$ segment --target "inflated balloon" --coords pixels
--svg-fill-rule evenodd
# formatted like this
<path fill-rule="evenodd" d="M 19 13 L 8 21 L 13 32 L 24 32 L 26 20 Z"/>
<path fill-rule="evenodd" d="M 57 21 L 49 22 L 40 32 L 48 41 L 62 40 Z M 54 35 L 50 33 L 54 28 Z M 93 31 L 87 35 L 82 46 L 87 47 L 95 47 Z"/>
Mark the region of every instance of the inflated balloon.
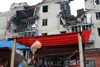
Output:
<path fill-rule="evenodd" d="M 35 48 L 35 44 L 33 42 L 33 44 L 30 48 L 30 49 L 32 52 L 36 52 L 37 48 Z"/>
<path fill-rule="evenodd" d="M 35 48 L 40 49 L 42 46 L 41 42 L 37 40 L 34 44 L 35 44 Z"/>
<path fill-rule="evenodd" d="M 22 62 L 24 67 L 28 67 L 28 63 L 24 60 Z"/>

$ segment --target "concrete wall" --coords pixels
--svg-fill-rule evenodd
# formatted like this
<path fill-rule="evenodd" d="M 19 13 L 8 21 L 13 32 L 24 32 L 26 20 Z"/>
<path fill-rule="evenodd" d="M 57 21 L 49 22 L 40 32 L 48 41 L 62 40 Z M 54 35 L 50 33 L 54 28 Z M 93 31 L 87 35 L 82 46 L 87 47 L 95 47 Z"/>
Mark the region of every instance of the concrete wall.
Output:
<path fill-rule="evenodd" d="M 9 15 L 9 11 L 5 11 L 7 12 L 0 12 L 0 18 L 4 17 L 8 17 Z"/>
<path fill-rule="evenodd" d="M 57 4 L 53 3 L 51 4 L 45 4 L 40 6 L 39 16 L 38 23 L 38 35 L 41 35 L 41 33 L 47 33 L 48 35 L 53 34 L 59 34 L 61 30 L 62 31 L 66 31 L 68 29 L 64 28 L 63 29 L 63 25 L 60 25 L 60 18 L 57 18 L 57 16 L 59 13 L 60 12 L 61 12 L 60 8 L 60 4 Z M 42 9 L 44 8 L 42 7 L 46 5 L 48 5 L 48 12 L 43 13 Z M 42 19 L 47 19 L 47 26 L 42 26 Z"/>
<path fill-rule="evenodd" d="M 0 20 L 0 40 L 1 40 L 5 39 L 5 35 L 7 23 L 7 17 L 1 17 Z"/>
<path fill-rule="evenodd" d="M 100 9 L 100 4 L 97 4 L 99 5 L 94 4 L 94 0 L 85 0 L 85 9 L 96 9 L 100 10 L 99 7 Z"/>

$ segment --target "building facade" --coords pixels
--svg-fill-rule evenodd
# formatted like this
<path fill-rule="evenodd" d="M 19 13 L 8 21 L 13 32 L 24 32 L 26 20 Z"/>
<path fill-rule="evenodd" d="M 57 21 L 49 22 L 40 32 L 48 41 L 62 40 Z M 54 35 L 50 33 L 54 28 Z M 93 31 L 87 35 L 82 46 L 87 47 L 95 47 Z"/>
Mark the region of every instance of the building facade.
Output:
<path fill-rule="evenodd" d="M 60 20 L 61 20 L 59 16 L 58 18 L 59 13 L 60 13 L 65 10 L 67 9 L 66 13 L 69 13 L 67 14 L 69 15 L 66 14 L 66 16 L 71 15 L 70 14 L 69 1 L 64 2 L 62 1 L 61 3 L 57 3 L 59 2 L 57 1 L 53 2 L 50 2 L 42 4 L 41 3 L 38 7 L 41 9 L 38 11 L 39 17 L 38 21 L 37 19 L 38 23 L 38 35 L 46 35 L 55 34 L 59 34 L 65 32 L 63 33 L 67 33 L 67 29 L 65 28 L 64 27 L 61 23 Z"/>
<path fill-rule="evenodd" d="M 87 14 L 90 14 L 91 18 L 91 22 L 92 22 L 94 26 L 93 27 L 94 33 L 93 31 L 94 35 L 94 48 L 100 48 L 100 40 L 99 42 L 100 36 L 100 22 L 99 24 L 100 20 L 100 8 L 99 10 L 100 5 L 99 0 L 85 0 L 85 9 L 87 10 Z"/>
<path fill-rule="evenodd" d="M 76 17 L 72 15 L 71 15 L 70 11 L 71 12 L 69 4 L 71 2 L 67 0 L 51 0 L 53 1 L 47 0 L 42 0 L 44 1 L 40 3 L 36 6 L 36 10 L 38 8 L 37 12 L 36 13 L 39 17 L 37 20 L 38 24 L 38 28 L 37 26 L 38 32 L 38 36 L 43 35 L 47 35 L 56 34 L 65 33 L 74 32 L 87 30 L 91 30 L 91 33 L 89 43 L 86 44 L 86 47 L 87 49 L 94 48 L 94 26 L 91 20 L 91 16 L 90 15 L 92 14 L 87 13 L 83 10 L 81 9 L 77 11 L 78 15 L 77 13 L 77 17 Z"/>

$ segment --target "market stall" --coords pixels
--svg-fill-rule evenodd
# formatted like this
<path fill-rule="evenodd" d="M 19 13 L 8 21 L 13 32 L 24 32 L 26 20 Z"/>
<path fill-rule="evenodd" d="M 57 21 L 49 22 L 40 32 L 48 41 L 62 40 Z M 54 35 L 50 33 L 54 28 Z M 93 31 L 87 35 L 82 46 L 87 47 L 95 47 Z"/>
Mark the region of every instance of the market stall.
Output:
<path fill-rule="evenodd" d="M 87 31 L 83 31 L 70 33 L 58 34 L 54 35 L 40 36 L 23 37 L 19 37 L 9 38 L 9 39 L 14 41 L 13 46 L 12 56 L 11 60 L 12 60 L 11 62 L 13 63 L 14 62 L 14 58 L 15 52 L 16 42 L 23 45 L 31 47 L 32 44 L 38 40 L 39 41 L 42 43 L 42 48 L 41 48 L 36 51 L 36 55 L 42 56 L 46 56 L 46 57 L 48 56 L 49 58 L 53 56 L 53 57 L 52 61 L 53 59 L 53 63 L 52 66 L 55 67 L 64 67 L 64 63 L 65 61 L 67 62 L 66 60 L 60 61 L 61 60 L 56 60 L 56 59 L 57 57 L 61 58 L 63 59 L 68 58 L 68 56 L 72 54 L 77 50 L 77 53 L 74 58 L 75 59 L 78 58 L 77 61 L 78 63 L 78 59 L 80 63 L 80 67 L 85 67 L 85 62 L 84 64 L 85 60 L 84 62 L 85 58 L 84 49 L 85 42 L 86 44 L 89 40 L 90 32 L 92 31 L 88 30 Z M 55 66 L 59 64 L 59 63 L 62 65 L 57 66 Z M 14 64 L 11 64 L 11 67 L 13 67 Z M 55 62 L 56 61 L 54 60 L 59 61 L 61 62 Z M 37 60 L 40 59 L 42 58 L 37 58 Z M 71 58 L 72 61 L 69 62 L 73 62 L 73 58 L 72 60 Z M 48 60 L 46 63 L 47 65 Z M 58 56 L 56 57 L 54 57 L 55 56 Z M 36 64 L 39 65 L 41 64 Z M 41 67 L 40 65 L 39 67 Z"/>
<path fill-rule="evenodd" d="M 5 39 L 5 40 L 0 41 L 0 67 L 3 67 L 1 66 L 6 67 L 10 67 L 11 53 L 13 45 L 13 41 L 9 41 L 9 39 Z M 29 50 L 30 48 L 20 44 L 16 43 L 16 49 L 22 49 L 27 50 L 25 49 Z M 17 55 L 16 54 L 16 56 L 17 56 Z"/>
<path fill-rule="evenodd" d="M 9 67 L 10 58 L 11 50 L 10 50 L 7 48 L 2 48 L 4 49 L 0 49 L 0 67 Z"/>

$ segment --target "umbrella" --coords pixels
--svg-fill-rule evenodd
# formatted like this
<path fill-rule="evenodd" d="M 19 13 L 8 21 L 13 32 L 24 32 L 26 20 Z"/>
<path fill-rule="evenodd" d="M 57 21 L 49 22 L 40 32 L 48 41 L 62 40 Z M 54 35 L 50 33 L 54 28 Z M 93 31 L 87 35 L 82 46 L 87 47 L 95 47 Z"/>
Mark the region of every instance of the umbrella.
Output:
<path fill-rule="evenodd" d="M 0 41 L 0 48 L 8 47 L 8 48 L 12 49 L 13 47 L 13 41 L 9 41 L 9 39 L 4 39 L 6 40 Z M 16 49 L 27 49 L 27 50 L 31 48 L 29 47 L 27 47 L 18 43 L 16 43 Z"/>

